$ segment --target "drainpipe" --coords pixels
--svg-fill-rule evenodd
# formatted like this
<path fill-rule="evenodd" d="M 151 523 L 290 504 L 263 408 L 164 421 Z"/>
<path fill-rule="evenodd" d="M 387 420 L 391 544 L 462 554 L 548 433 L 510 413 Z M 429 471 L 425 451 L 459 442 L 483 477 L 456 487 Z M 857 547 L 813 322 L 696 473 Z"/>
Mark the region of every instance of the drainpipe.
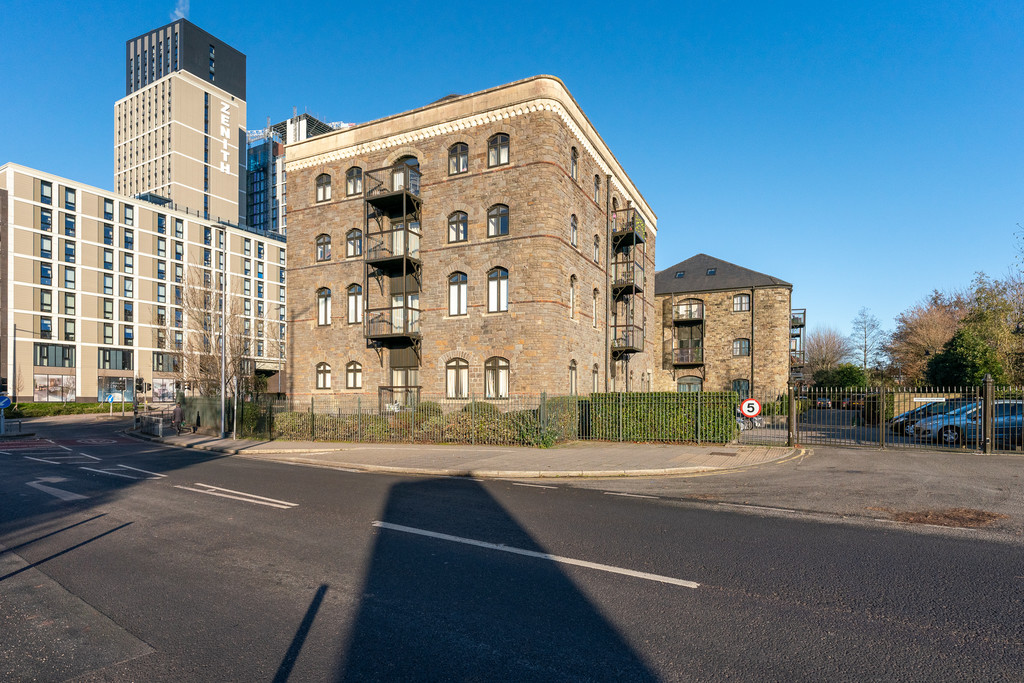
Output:
<path fill-rule="evenodd" d="M 608 380 L 610 372 L 610 350 L 609 329 L 611 320 L 610 309 L 611 305 L 610 292 L 610 241 L 611 237 L 610 230 L 611 175 L 609 173 L 606 177 L 606 204 L 605 208 L 606 216 L 606 250 L 604 263 L 606 284 L 605 288 L 606 318 L 604 339 L 605 369 L 605 392 L 608 393 Z"/>
<path fill-rule="evenodd" d="M 754 351 L 755 347 L 755 294 L 756 290 L 752 286 L 751 291 L 750 320 L 750 393 L 752 397 L 754 393 L 754 371 L 755 365 L 754 361 L 755 357 Z"/>

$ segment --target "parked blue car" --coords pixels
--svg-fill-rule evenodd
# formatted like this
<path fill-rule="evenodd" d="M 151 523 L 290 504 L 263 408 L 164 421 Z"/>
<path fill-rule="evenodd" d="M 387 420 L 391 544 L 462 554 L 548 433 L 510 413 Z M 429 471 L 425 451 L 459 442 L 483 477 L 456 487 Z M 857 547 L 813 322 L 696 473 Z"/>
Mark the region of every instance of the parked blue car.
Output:
<path fill-rule="evenodd" d="M 982 428 L 982 405 L 976 401 L 946 414 L 933 416 L 919 421 L 914 427 L 914 434 L 919 439 L 938 442 L 943 445 L 954 446 L 965 444 L 979 445 Z M 1020 424 L 1021 416 L 1024 411 L 1024 401 L 1002 399 L 993 402 L 993 441 L 997 444 L 1008 439 L 1020 439 Z"/>

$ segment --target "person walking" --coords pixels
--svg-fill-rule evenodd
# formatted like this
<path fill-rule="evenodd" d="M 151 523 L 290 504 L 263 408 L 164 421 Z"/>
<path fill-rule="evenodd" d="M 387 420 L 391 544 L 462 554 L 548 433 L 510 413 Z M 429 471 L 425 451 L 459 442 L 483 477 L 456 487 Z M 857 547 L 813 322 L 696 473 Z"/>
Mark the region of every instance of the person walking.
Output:
<path fill-rule="evenodd" d="M 175 405 L 175 406 L 172 412 L 172 427 L 177 434 L 180 430 L 183 419 L 183 412 L 181 403 L 179 400 Z"/>

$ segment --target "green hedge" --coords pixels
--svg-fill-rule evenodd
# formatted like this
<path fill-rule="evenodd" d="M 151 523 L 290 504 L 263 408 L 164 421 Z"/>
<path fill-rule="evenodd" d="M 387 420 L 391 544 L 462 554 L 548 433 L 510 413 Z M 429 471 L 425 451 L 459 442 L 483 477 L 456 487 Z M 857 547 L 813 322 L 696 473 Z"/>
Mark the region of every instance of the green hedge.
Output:
<path fill-rule="evenodd" d="M 736 411 L 740 396 L 735 392 L 711 392 L 689 393 L 658 392 L 654 393 L 590 394 L 590 418 L 593 438 L 602 440 L 643 442 L 650 441 L 726 443 L 733 440 L 737 434 Z"/>
<path fill-rule="evenodd" d="M 883 402 L 878 393 L 864 395 L 864 407 L 862 408 L 861 415 L 864 424 L 873 425 L 879 424 L 880 416 L 883 416 L 883 421 L 891 420 L 894 416 L 894 410 L 895 398 L 892 393 L 886 393 L 884 397 L 884 408 L 882 405 Z"/>
<path fill-rule="evenodd" d="M 53 402 L 25 403 L 18 403 L 17 408 L 6 408 L 6 418 L 25 418 L 64 415 L 89 414 L 106 413 L 110 412 L 110 403 L 80 403 L 76 402 L 60 403 Z M 114 414 L 121 415 L 121 403 L 119 402 L 114 405 Z M 125 405 L 126 414 L 132 414 L 132 403 L 128 401 Z"/>

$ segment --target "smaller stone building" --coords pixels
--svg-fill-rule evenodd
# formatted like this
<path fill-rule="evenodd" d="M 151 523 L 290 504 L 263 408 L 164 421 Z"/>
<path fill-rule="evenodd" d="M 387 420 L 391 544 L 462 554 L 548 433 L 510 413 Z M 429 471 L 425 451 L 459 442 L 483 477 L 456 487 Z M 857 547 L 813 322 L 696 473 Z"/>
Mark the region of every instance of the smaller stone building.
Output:
<path fill-rule="evenodd" d="M 653 387 L 655 391 L 713 391 L 734 390 L 744 395 L 766 398 L 785 392 L 790 374 L 791 298 L 792 285 L 782 280 L 703 254 L 699 254 L 655 274 L 656 329 L 660 331 L 662 348 L 660 370 L 654 378 Z"/>

